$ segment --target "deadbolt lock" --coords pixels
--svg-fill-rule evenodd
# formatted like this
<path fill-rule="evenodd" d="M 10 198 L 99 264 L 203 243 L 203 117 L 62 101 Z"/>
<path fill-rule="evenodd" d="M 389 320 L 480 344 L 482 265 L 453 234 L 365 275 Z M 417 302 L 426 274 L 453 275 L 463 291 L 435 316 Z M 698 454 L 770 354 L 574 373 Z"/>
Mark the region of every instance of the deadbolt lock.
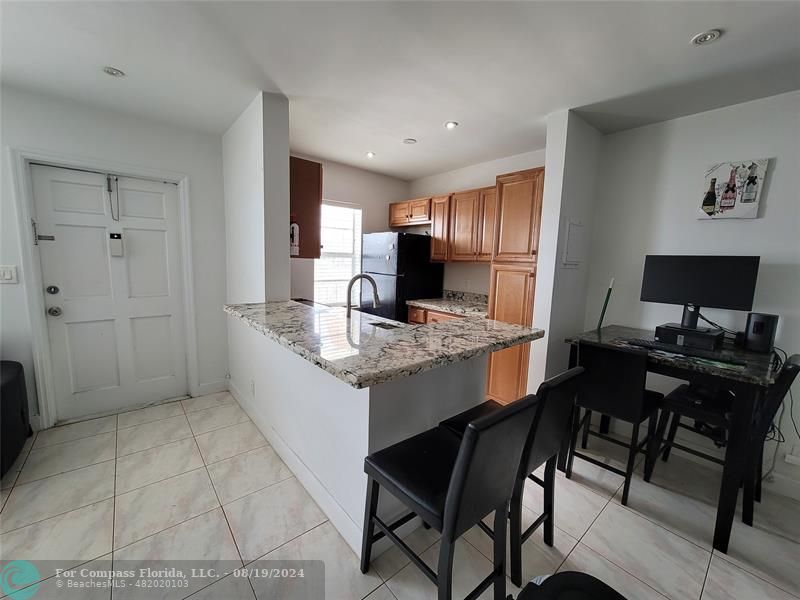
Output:
<path fill-rule="evenodd" d="M 60 289 L 59 287 L 54 285 L 51 285 L 46 287 L 46 293 L 54 295 L 59 293 Z"/>
<path fill-rule="evenodd" d="M 55 317 L 57 317 L 61 315 L 63 311 L 62 312 L 62 308 L 58 307 L 49 307 L 47 311 L 48 315 Z"/>

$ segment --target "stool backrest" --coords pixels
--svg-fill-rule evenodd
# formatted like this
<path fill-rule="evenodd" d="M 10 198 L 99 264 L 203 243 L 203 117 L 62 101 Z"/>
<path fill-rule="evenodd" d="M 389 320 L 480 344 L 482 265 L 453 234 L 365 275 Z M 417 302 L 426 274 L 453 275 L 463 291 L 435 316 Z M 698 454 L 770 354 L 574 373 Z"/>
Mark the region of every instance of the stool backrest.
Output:
<path fill-rule="evenodd" d="M 575 367 L 545 381 L 539 386 L 536 395 L 541 406 L 536 416 L 522 455 L 519 478 L 525 478 L 542 464 L 559 452 L 563 439 L 569 435 L 572 411 L 579 386 L 583 380 L 584 367 Z"/>
<path fill-rule="evenodd" d="M 581 341 L 578 347 L 578 364 L 585 368 L 585 375 L 579 390 L 577 404 L 582 407 L 629 422 L 639 422 L 643 404 L 647 372 L 647 350 L 616 347 Z"/>
<path fill-rule="evenodd" d="M 536 396 L 530 395 L 499 410 L 470 422 L 464 433 L 449 485 L 445 505 L 442 535 L 446 540 L 454 540 L 479 522 L 484 517 L 510 499 L 518 472 L 522 451 L 540 405 Z"/>
<path fill-rule="evenodd" d="M 800 370 L 800 354 L 794 354 L 788 358 L 782 367 L 775 382 L 769 387 L 761 409 L 757 412 L 756 422 L 753 434 L 756 440 L 763 440 L 766 436 L 778 410 Z"/>

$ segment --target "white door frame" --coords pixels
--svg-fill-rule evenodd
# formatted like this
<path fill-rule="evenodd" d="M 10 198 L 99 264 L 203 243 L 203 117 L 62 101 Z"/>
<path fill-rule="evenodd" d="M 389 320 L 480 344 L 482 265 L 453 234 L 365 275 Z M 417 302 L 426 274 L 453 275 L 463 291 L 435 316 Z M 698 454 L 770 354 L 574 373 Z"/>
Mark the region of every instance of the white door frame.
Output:
<path fill-rule="evenodd" d="M 177 184 L 179 197 L 179 231 L 183 285 L 184 324 L 188 387 L 191 396 L 199 395 L 199 375 L 195 310 L 190 204 L 190 184 L 188 175 L 174 171 L 158 170 L 122 163 L 41 151 L 27 148 L 10 148 L 12 184 L 17 215 L 23 277 L 32 335 L 32 348 L 36 386 L 38 397 L 40 428 L 53 427 L 57 419 L 56 397 L 52 372 L 52 364 L 44 301 L 44 285 L 38 247 L 30 243 L 33 233 L 31 223 L 35 213 L 33 201 L 30 162 L 43 163 L 49 166 L 83 169 L 154 180 Z"/>

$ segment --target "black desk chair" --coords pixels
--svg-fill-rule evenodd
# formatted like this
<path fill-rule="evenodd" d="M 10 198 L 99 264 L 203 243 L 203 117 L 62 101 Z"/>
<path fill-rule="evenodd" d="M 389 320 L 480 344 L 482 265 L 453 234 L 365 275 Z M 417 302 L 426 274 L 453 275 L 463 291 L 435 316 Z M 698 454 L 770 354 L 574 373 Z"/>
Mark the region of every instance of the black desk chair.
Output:
<path fill-rule="evenodd" d="M 626 600 L 623 596 L 601 581 L 585 573 L 564 571 L 549 577 L 540 585 L 528 583 L 518 596 L 516 600 Z"/>
<path fill-rule="evenodd" d="M 788 393 L 800 370 L 800 354 L 794 354 L 786 360 L 775 382 L 768 389 L 763 402 L 755 417 L 751 440 L 751 448 L 744 486 L 742 519 L 745 524 L 752 526 L 753 520 L 754 500 L 760 501 L 763 457 L 763 447 L 768 433 L 781 404 Z"/>
<path fill-rule="evenodd" d="M 461 441 L 447 429 L 439 427 L 427 431 L 368 456 L 365 460 L 365 472 L 369 475 L 364 522 L 361 561 L 361 572 L 368 572 L 372 543 L 385 536 L 394 542 L 437 587 L 439 600 L 450 600 L 452 596 L 452 572 L 455 544 L 458 538 L 489 514 L 495 511 L 494 569 L 467 598 L 475 599 L 493 583 L 495 600 L 505 600 L 506 516 L 523 448 L 530 432 L 539 405 L 535 397 L 527 397 L 470 423 Z M 393 531 L 416 515 L 441 533 L 437 573 L 430 569 Z M 389 525 L 376 515 L 380 485 L 385 488 L 413 511 Z M 374 533 L 376 525 L 381 532 Z"/>
<path fill-rule="evenodd" d="M 574 458 L 576 456 L 600 467 L 623 476 L 625 480 L 623 489 L 622 504 L 627 505 L 631 480 L 637 454 L 644 451 L 644 445 L 655 445 L 656 415 L 664 395 L 646 389 L 647 363 L 647 350 L 609 347 L 581 340 L 578 347 L 578 363 L 586 371 L 577 396 L 570 450 L 566 473 L 567 478 L 571 478 Z M 623 471 L 594 458 L 576 451 L 577 438 L 582 428 L 584 429 L 583 444 L 584 448 L 589 434 L 626 448 L 628 452 L 627 467 Z M 601 433 L 589 430 L 591 416 L 594 411 L 632 424 L 631 442 L 626 443 Z M 648 436 L 639 443 L 639 428 L 644 419 L 648 419 Z M 580 407 L 585 409 L 584 417 L 580 418 Z M 648 461 L 652 454 L 647 451 Z"/>
<path fill-rule="evenodd" d="M 519 587 L 522 583 L 522 545 L 540 526 L 544 525 L 544 542 L 552 547 L 554 534 L 554 495 L 556 460 L 562 440 L 569 432 L 570 420 L 575 398 L 584 368 L 577 367 L 541 383 L 535 397 L 539 400 L 540 408 L 523 451 L 510 505 L 510 525 L 511 581 Z M 527 530 L 522 533 L 522 500 L 525 482 L 528 478 L 544 488 L 544 511 Z M 493 401 L 487 401 L 469 410 L 444 421 L 440 425 L 462 436 L 469 422 L 480 416 L 502 410 L 502 405 Z M 532 474 L 541 464 L 546 464 L 543 480 Z M 492 538 L 493 532 L 482 521 L 478 526 Z"/>

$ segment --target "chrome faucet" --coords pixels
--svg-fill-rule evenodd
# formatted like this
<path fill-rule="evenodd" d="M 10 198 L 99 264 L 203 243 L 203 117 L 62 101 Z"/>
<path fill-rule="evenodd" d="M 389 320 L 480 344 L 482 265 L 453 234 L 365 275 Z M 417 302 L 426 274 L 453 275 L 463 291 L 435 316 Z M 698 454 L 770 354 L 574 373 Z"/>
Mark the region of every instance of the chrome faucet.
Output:
<path fill-rule="evenodd" d="M 355 282 L 360 279 L 364 279 L 370 282 L 373 288 L 373 308 L 378 308 L 380 305 L 376 281 L 369 275 L 361 273 L 354 276 L 349 282 L 347 288 L 347 294 L 346 315 L 348 319 L 351 317 L 351 294 L 352 288 Z"/>

